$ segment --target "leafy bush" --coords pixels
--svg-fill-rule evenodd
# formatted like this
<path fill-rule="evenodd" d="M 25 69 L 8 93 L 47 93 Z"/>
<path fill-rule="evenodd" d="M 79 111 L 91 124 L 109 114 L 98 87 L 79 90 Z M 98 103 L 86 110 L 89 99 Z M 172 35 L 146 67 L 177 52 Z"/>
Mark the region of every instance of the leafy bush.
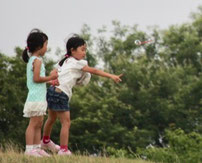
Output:
<path fill-rule="evenodd" d="M 173 131 L 171 130 L 166 130 L 166 139 L 168 140 L 168 144 L 166 148 L 151 147 L 145 150 L 138 149 L 138 153 L 142 156 L 143 156 L 150 160 L 155 161 L 169 163 L 177 162 L 175 163 L 181 162 L 186 163 L 184 162 L 193 163 L 198 163 L 202 161 L 202 135 L 199 134 L 195 132 L 187 133 L 187 134 L 181 129 L 177 129 Z"/>

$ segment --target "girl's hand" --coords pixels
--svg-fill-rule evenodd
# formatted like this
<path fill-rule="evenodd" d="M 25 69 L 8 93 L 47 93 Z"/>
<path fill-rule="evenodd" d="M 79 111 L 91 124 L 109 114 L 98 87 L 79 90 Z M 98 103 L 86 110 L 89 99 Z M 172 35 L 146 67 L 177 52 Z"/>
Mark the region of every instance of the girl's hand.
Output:
<path fill-rule="evenodd" d="M 51 80 L 57 79 L 58 78 L 58 74 L 57 69 L 53 69 L 55 70 L 52 70 L 50 74 L 51 78 Z"/>
<path fill-rule="evenodd" d="M 118 83 L 122 81 L 121 78 L 123 75 L 124 74 L 119 74 L 121 75 L 111 75 L 110 79 L 111 78 L 113 81 L 114 79 L 114 82 Z"/>
<path fill-rule="evenodd" d="M 59 86 L 59 82 L 58 79 L 54 79 L 56 80 L 52 80 L 48 82 L 46 82 L 53 86 Z"/>

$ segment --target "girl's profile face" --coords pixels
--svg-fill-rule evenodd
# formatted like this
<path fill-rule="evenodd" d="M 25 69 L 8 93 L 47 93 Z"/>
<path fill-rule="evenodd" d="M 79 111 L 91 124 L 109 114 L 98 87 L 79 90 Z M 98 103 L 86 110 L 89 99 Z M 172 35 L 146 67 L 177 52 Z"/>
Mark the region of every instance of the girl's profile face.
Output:
<path fill-rule="evenodd" d="M 40 49 L 41 51 L 41 56 L 44 56 L 47 50 L 48 41 L 45 41 L 42 48 Z"/>
<path fill-rule="evenodd" d="M 80 46 L 75 50 L 72 50 L 72 56 L 78 60 L 84 59 L 86 55 L 86 50 L 87 48 L 85 43 L 84 45 Z"/>

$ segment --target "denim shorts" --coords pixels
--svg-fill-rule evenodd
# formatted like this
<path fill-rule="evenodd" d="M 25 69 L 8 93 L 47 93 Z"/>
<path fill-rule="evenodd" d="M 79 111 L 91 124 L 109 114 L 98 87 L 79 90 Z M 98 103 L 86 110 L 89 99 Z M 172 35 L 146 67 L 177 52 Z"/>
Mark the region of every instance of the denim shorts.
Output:
<path fill-rule="evenodd" d="M 68 111 L 70 110 L 69 105 L 69 99 L 67 95 L 63 92 L 57 92 L 55 91 L 56 87 L 50 86 L 47 91 L 47 97 L 46 95 L 47 99 L 48 107 L 50 110 L 57 111 Z"/>

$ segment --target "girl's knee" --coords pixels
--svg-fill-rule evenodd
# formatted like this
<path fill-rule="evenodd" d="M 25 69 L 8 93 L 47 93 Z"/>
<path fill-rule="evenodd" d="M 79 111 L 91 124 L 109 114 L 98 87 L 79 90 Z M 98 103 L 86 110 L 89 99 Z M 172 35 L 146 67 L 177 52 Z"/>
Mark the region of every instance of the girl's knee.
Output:
<path fill-rule="evenodd" d="M 54 123 L 56 120 L 56 118 L 51 118 L 49 117 L 47 121 L 49 122 L 47 123 L 53 124 L 54 124 Z"/>
<path fill-rule="evenodd" d="M 43 125 L 43 121 L 39 121 L 36 125 L 37 128 L 42 128 Z"/>
<path fill-rule="evenodd" d="M 61 121 L 62 126 L 64 126 L 68 128 L 70 128 L 71 123 L 70 119 L 66 119 L 66 120 Z"/>
<path fill-rule="evenodd" d="M 38 128 L 42 128 L 43 122 L 43 118 L 39 119 L 31 119 L 29 123 L 30 128 L 31 127 Z"/>
<path fill-rule="evenodd" d="M 43 124 L 43 122 L 37 122 L 39 123 L 35 123 L 29 124 L 29 128 L 30 127 L 35 129 L 42 128 Z"/>
<path fill-rule="evenodd" d="M 34 126 L 36 128 L 42 128 L 43 124 L 43 120 L 40 120 L 36 122 L 35 121 Z"/>
<path fill-rule="evenodd" d="M 50 111 L 49 114 L 47 121 L 48 123 L 52 124 L 56 121 L 57 117 L 57 115 L 52 113 L 50 115 Z"/>

